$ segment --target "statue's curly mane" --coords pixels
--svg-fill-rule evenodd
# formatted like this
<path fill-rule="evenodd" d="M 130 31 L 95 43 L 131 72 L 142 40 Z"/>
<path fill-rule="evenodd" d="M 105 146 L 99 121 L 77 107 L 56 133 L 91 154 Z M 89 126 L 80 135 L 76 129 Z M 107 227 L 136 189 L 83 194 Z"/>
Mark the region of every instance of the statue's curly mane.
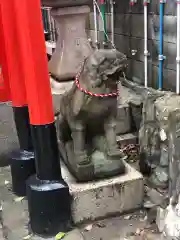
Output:
<path fill-rule="evenodd" d="M 108 77 L 116 73 L 116 71 L 120 70 L 125 64 L 124 63 L 126 60 L 126 56 L 119 52 L 115 50 L 103 49 L 99 50 L 95 50 L 90 56 L 85 59 L 83 64 L 82 65 L 79 76 L 79 80 L 80 86 L 84 89 L 88 91 L 96 91 L 97 89 L 101 89 L 101 87 L 104 83 Z M 71 89 L 63 95 L 61 103 L 61 112 L 65 112 L 65 106 L 69 105 L 70 103 L 72 110 L 71 114 L 75 115 L 79 112 L 86 102 L 87 100 L 86 96 L 88 95 L 83 92 L 77 87 L 76 83 L 74 83 Z"/>

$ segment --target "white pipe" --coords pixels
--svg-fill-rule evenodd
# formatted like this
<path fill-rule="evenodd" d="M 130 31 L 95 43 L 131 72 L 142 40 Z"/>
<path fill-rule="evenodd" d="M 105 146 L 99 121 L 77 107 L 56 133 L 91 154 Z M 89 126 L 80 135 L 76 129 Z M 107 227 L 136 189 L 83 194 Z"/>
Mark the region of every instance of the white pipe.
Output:
<path fill-rule="evenodd" d="M 177 66 L 176 73 L 177 71 L 176 76 L 176 93 L 179 94 L 180 92 L 180 0 L 177 0 L 177 56 L 176 58 Z"/>
<path fill-rule="evenodd" d="M 93 0 L 93 4 L 94 14 L 94 21 L 95 35 L 95 43 L 97 47 L 98 45 L 98 33 L 97 18 L 97 11 L 96 4 L 95 0 Z"/>
<path fill-rule="evenodd" d="M 111 0 L 110 5 L 111 3 L 111 29 L 112 39 L 111 37 L 112 46 L 114 46 L 114 0 Z"/>
<path fill-rule="evenodd" d="M 145 87 L 148 87 L 148 17 L 147 4 L 144 4 L 144 70 L 145 80 L 145 84 L 144 82 Z"/>

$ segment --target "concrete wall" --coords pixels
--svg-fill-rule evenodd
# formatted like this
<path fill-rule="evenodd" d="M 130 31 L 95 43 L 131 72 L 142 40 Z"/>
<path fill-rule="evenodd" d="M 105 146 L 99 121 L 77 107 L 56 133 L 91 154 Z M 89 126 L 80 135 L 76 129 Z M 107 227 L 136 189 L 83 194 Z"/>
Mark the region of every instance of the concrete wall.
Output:
<path fill-rule="evenodd" d="M 115 0 L 115 44 L 118 50 L 124 53 L 128 56 L 129 67 L 127 72 L 128 78 L 139 83 L 143 84 L 144 80 L 144 66 L 143 62 L 144 56 L 144 44 L 143 40 L 144 36 L 143 5 L 143 0 L 136 0 L 139 2 L 132 7 L 129 4 L 129 0 Z M 164 21 L 164 54 L 167 58 L 164 62 L 164 81 L 163 85 L 164 89 L 169 90 L 175 91 L 176 73 L 176 0 L 167 0 L 167 3 L 165 4 Z M 151 2 L 148 6 L 148 46 L 150 55 L 148 62 L 148 81 L 150 86 L 157 87 L 158 75 L 158 62 L 159 30 L 159 0 L 151 0 Z M 94 29 L 93 12 L 90 15 L 90 22 L 88 28 L 89 35 L 94 39 Z M 107 21 L 108 33 L 110 36 L 110 15 L 111 14 L 107 13 Z M 102 28 L 102 24 L 100 20 L 99 32 L 99 36 L 102 42 L 103 37 Z M 137 51 L 135 55 L 133 55 L 133 50 Z M 108 8 L 106 12 L 109 12 Z"/>

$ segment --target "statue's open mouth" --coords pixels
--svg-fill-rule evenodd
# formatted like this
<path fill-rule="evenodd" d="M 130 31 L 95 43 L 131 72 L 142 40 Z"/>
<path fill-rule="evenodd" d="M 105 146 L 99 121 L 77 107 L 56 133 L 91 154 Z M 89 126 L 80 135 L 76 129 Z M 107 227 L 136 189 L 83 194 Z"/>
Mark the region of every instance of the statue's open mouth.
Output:
<path fill-rule="evenodd" d="M 113 62 L 111 64 L 107 69 L 105 69 L 104 73 L 109 77 L 111 78 L 116 75 L 120 75 L 127 67 L 127 58 L 124 54 L 122 57 L 117 59 Z"/>

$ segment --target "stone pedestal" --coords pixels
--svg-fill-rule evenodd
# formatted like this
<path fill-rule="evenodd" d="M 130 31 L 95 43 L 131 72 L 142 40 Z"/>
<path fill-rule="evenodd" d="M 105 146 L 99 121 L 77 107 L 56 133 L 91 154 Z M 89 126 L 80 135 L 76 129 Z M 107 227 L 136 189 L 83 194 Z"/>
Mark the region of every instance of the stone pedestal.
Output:
<path fill-rule="evenodd" d="M 77 183 L 73 176 L 69 172 L 65 165 L 62 162 L 61 168 L 63 177 L 68 184 L 72 198 L 72 221 L 76 224 L 84 223 L 88 221 L 92 221 L 109 216 L 118 215 L 135 210 L 142 207 L 143 198 L 144 196 L 144 187 L 143 176 L 133 168 L 130 165 L 126 164 L 126 174 L 117 176 L 115 177 L 98 181 L 83 183 Z"/>
<path fill-rule="evenodd" d="M 87 6 L 77 6 L 75 7 L 68 7 L 62 8 L 52 9 L 51 14 L 54 19 L 55 19 L 58 33 L 58 39 L 57 43 L 56 48 L 49 63 L 49 70 L 52 75 L 56 78 L 56 80 L 62 81 L 67 80 L 72 80 L 75 76 L 80 66 L 85 58 L 90 54 L 92 50 L 90 45 L 88 41 L 85 29 L 86 20 L 87 16 L 91 9 Z"/>

